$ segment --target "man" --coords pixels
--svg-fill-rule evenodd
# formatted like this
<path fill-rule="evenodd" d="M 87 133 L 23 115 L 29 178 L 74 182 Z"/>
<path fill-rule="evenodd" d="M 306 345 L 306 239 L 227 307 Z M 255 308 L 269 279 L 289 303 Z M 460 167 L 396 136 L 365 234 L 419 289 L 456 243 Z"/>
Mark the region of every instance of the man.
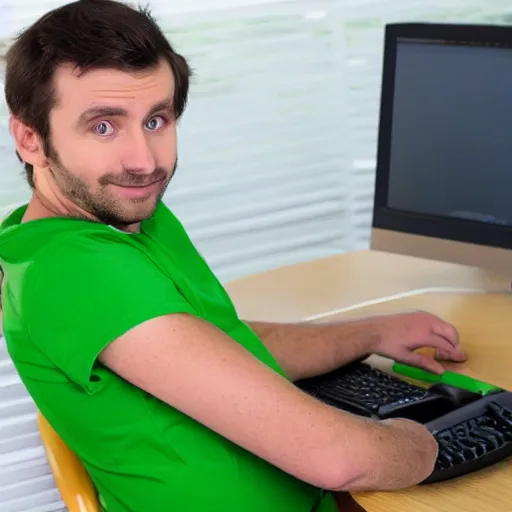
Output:
<path fill-rule="evenodd" d="M 160 201 L 177 165 L 176 124 L 186 105 L 190 73 L 186 61 L 174 51 L 148 13 L 111 0 L 81 0 L 50 12 L 19 36 L 7 54 L 6 95 L 11 114 L 10 129 L 33 191 L 30 202 L 7 217 L 0 232 L 0 264 L 4 272 L 3 292 L 4 330 L 10 354 L 26 386 L 42 413 L 83 461 L 108 512 L 224 511 L 308 512 L 336 510 L 331 491 L 399 489 L 417 483 L 431 473 L 438 447 L 426 428 L 408 420 L 371 421 L 334 409 L 299 391 L 292 381 L 320 374 L 374 352 L 440 372 L 440 363 L 413 351 L 420 346 L 434 347 L 441 358 L 464 361 L 454 327 L 424 312 L 319 326 L 246 323 L 239 319 L 229 297 L 191 243 L 179 221 Z"/>

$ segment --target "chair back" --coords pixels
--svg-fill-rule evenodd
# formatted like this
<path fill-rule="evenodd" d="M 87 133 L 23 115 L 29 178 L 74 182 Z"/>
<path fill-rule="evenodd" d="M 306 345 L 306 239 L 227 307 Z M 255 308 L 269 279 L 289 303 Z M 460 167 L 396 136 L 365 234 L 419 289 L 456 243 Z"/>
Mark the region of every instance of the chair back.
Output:
<path fill-rule="evenodd" d="M 55 431 L 41 413 L 38 412 L 37 420 L 40 434 L 57 487 L 66 506 L 70 512 L 101 512 L 96 490 L 84 466 L 76 455 L 65 443 Z"/>

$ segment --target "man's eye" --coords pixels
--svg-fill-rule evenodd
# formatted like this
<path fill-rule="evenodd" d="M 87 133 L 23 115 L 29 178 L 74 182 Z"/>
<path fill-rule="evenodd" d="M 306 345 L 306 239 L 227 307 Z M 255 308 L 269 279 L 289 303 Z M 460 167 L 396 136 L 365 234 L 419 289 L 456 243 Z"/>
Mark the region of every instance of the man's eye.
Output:
<path fill-rule="evenodd" d="M 160 116 L 156 116 L 156 117 L 151 118 L 146 124 L 147 129 L 151 131 L 155 131 L 159 129 L 165 124 L 165 120 Z"/>
<path fill-rule="evenodd" d="M 108 136 L 112 134 L 114 130 L 112 126 L 109 122 L 104 121 L 99 123 L 93 128 L 93 131 L 97 134 L 101 136 Z"/>

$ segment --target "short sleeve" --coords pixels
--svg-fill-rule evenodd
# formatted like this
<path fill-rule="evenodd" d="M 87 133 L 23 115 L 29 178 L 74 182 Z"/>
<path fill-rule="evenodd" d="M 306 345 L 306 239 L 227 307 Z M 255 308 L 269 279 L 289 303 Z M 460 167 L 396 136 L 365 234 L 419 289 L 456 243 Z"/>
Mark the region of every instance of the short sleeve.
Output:
<path fill-rule="evenodd" d="M 77 236 L 74 240 L 66 242 L 33 263 L 27 276 L 24 312 L 29 334 L 34 345 L 71 380 L 91 394 L 101 387 L 100 379 L 95 374 L 98 356 L 106 346 L 132 328 L 148 320 L 172 313 L 194 313 L 194 309 L 179 291 L 172 278 L 165 273 L 141 250 L 128 243 Z"/>

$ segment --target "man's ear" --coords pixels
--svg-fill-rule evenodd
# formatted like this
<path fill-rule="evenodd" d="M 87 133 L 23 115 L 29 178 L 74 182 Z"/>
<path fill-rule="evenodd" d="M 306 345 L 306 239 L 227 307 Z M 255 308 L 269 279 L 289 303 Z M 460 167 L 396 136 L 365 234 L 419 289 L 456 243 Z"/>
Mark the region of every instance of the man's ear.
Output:
<path fill-rule="evenodd" d="M 25 124 L 19 119 L 16 117 L 11 115 L 9 121 L 9 130 L 15 142 L 17 152 L 22 160 L 26 163 L 30 164 L 35 167 L 39 167 L 43 168 L 48 166 L 48 160 L 44 152 L 41 140 L 38 134 L 30 127 Z"/>

